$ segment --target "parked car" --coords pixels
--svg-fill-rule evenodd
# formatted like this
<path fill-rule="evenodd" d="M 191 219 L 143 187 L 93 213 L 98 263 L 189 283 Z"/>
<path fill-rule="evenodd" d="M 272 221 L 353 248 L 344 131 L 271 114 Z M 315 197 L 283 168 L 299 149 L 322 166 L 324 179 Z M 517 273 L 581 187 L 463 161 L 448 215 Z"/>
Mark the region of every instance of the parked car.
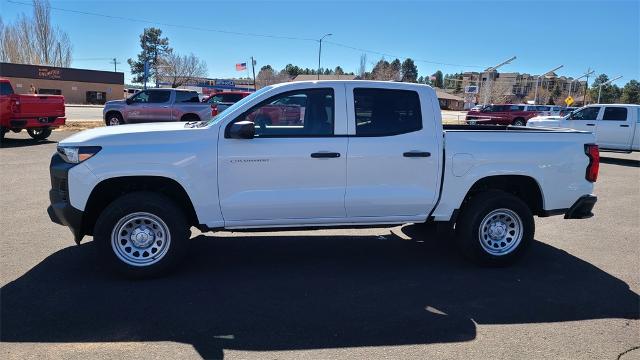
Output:
<path fill-rule="evenodd" d="M 230 106 L 238 101 L 252 93 L 248 92 L 242 91 L 230 91 L 228 92 L 218 92 L 204 98 L 202 101 L 210 104 L 212 109 L 211 114 L 214 116 L 222 112 Z"/>
<path fill-rule="evenodd" d="M 207 104 L 200 103 L 197 91 L 174 89 L 149 89 L 140 91 L 124 100 L 120 100 L 108 101 L 105 105 L 103 111 L 103 117 L 107 126 L 119 125 L 133 123 L 159 122 L 174 121 L 199 121 L 211 119 L 211 107 Z"/>
<path fill-rule="evenodd" d="M 527 126 L 532 127 L 552 127 L 569 128 L 579 130 L 594 132 L 596 136 L 596 142 L 601 149 L 632 152 L 630 151 L 640 151 L 640 105 L 624 104 L 592 104 L 574 111 L 563 117 L 558 116 L 544 117 L 539 117 L 532 119 L 528 122 Z"/>
<path fill-rule="evenodd" d="M 528 119 L 538 115 L 538 111 L 537 106 L 513 104 L 493 104 L 491 105 L 487 105 L 477 110 L 470 110 L 467 114 L 465 119 L 468 125 L 480 124 L 503 125 L 525 126 Z"/>
<path fill-rule="evenodd" d="M 50 165 L 51 185 L 49 214 L 52 221 L 69 226 L 77 243 L 86 235 L 92 235 L 99 255 L 109 264 L 131 277 L 154 276 L 176 264 L 188 245 L 191 225 L 203 231 L 230 229 L 272 230 L 276 228 L 378 226 L 382 224 L 435 223 L 452 232 L 464 255 L 481 264 L 492 266 L 508 265 L 524 253 L 534 238 L 534 216 L 564 215 L 567 219 L 590 217 L 597 197 L 591 195 L 600 164 L 594 134 L 572 130 L 534 130 L 524 127 L 495 126 L 490 132 L 483 126 L 443 126 L 435 91 L 427 85 L 369 81 L 288 82 L 266 87 L 240 101 L 211 121 L 198 123 L 159 123 L 129 127 L 104 127 L 83 131 L 61 141 Z M 248 119 L 275 103 L 300 104 L 305 97 L 304 122 L 290 125 L 260 127 Z"/>
<path fill-rule="evenodd" d="M 64 125 L 66 120 L 65 115 L 65 108 L 64 97 L 60 95 L 15 94 L 11 84 L 8 79 L 0 78 L 0 143 L 4 138 L 5 134 L 10 131 L 17 133 L 25 129 L 32 138 L 38 140 L 44 140 L 49 136 L 54 128 Z"/>
<path fill-rule="evenodd" d="M 579 109 L 576 107 L 563 107 L 557 115 L 563 117 L 576 110 L 577 109 Z"/>

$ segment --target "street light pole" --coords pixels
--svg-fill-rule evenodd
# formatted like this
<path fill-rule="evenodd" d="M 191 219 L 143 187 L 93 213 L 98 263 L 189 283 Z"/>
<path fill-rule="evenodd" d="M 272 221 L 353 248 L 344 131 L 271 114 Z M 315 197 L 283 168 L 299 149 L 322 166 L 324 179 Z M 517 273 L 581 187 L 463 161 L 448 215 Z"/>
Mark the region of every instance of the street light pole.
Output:
<path fill-rule="evenodd" d="M 488 73 L 496 70 L 500 67 L 510 63 L 517 58 L 514 56 L 506 60 L 499 64 L 488 68 L 484 71 Z M 486 105 L 489 96 L 489 92 L 491 88 L 491 79 L 489 78 L 488 80 L 487 89 L 486 89 L 484 98 L 483 105 Z M 478 81 L 478 93 L 480 90 L 480 86 L 482 77 L 482 73 L 480 73 Z"/>
<path fill-rule="evenodd" d="M 320 77 L 321 61 L 321 54 L 322 46 L 322 42 L 325 37 L 333 35 L 330 33 L 328 33 L 324 35 L 317 41 L 319 41 L 319 45 L 318 62 L 318 69 L 317 78 L 319 81 Z"/>
<path fill-rule="evenodd" d="M 608 84 L 623 77 L 624 76 L 619 76 L 615 78 L 607 81 L 606 82 L 599 85 L 598 99 L 597 103 L 599 104 L 600 102 L 601 94 L 601 90 L 603 86 Z"/>
<path fill-rule="evenodd" d="M 539 82 L 540 78 L 559 69 L 563 67 L 565 65 L 561 65 L 540 75 L 536 78 L 536 83 L 534 99 L 534 105 L 537 105 L 537 101 L 538 91 Z"/>
<path fill-rule="evenodd" d="M 572 80 L 570 83 L 570 86 L 568 95 L 570 98 L 572 91 L 572 84 L 576 81 L 580 79 L 588 76 L 594 73 L 596 71 L 592 70 L 589 73 L 589 71 L 581 76 Z"/>

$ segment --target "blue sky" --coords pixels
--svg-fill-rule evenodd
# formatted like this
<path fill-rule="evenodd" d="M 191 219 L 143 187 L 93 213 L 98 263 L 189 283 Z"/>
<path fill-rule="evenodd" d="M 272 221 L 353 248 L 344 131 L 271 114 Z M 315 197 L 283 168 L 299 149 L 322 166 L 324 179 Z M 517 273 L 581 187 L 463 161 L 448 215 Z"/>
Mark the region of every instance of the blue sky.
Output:
<path fill-rule="evenodd" d="M 439 69 L 446 73 L 475 70 L 494 65 L 512 56 L 518 56 L 514 62 L 503 67 L 500 71 L 540 73 L 562 64 L 560 75 L 579 77 L 589 67 L 610 76 L 624 75 L 616 84 L 622 85 L 631 79 L 640 79 L 640 1 L 509 1 L 493 2 L 431 1 L 395 2 L 387 1 L 322 2 L 292 1 L 285 2 L 213 1 L 93 1 L 51 0 L 51 7 L 134 19 L 135 21 L 76 13 L 52 9 L 52 21 L 70 34 L 74 48 L 74 67 L 107 70 L 113 69 L 107 58 L 118 58 L 118 68 L 129 79 L 127 59 L 139 53 L 139 35 L 145 27 L 156 26 L 161 28 L 175 50 L 180 53 L 193 53 L 207 62 L 210 77 L 236 77 L 248 74 L 235 71 L 235 62 L 249 62 L 250 56 L 255 56 L 259 66 L 269 64 L 278 69 L 289 63 L 311 68 L 317 67 L 318 42 L 313 41 L 238 35 L 209 31 L 216 30 L 316 39 L 326 33 L 333 34 L 323 46 L 323 67 L 341 66 L 347 71 L 356 71 L 362 51 L 339 46 L 335 43 L 395 56 L 425 60 L 416 62 L 420 75 L 429 75 Z M 31 6 L 0 0 L 0 13 L 5 23 L 12 22 L 20 12 L 31 13 Z M 376 53 L 367 53 L 369 70 L 382 56 Z M 28 4 L 30 0 L 14 0 Z M 184 27 L 202 28 L 197 30 Z"/>

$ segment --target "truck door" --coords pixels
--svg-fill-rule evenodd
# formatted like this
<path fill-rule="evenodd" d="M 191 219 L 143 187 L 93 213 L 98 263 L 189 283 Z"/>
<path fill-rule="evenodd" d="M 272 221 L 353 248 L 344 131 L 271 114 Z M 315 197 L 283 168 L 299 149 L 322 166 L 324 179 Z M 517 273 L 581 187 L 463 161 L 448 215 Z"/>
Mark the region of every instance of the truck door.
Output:
<path fill-rule="evenodd" d="M 632 113 L 628 111 L 627 107 L 621 106 L 605 106 L 601 120 L 597 120 L 597 142 L 600 147 L 609 149 L 622 150 L 631 150 L 631 141 L 633 133 Z"/>
<path fill-rule="evenodd" d="M 139 92 L 131 97 L 131 102 L 125 106 L 124 111 L 124 116 L 127 123 L 132 123 L 143 122 L 145 119 L 145 113 L 146 107 L 149 101 L 150 94 L 150 90 L 144 90 Z"/>
<path fill-rule="evenodd" d="M 347 187 L 345 197 L 347 216 L 351 221 L 371 221 L 374 216 L 382 222 L 400 218 L 405 220 L 410 219 L 424 220 L 433 207 L 437 197 L 439 166 L 439 140 L 442 136 L 442 131 L 436 131 L 432 99 L 426 98 L 414 90 L 388 89 L 347 85 L 347 109 L 349 117 L 349 138 L 347 162 Z"/>
<path fill-rule="evenodd" d="M 596 133 L 596 124 L 600 110 L 600 106 L 591 106 L 580 109 L 574 112 L 568 117 L 562 121 L 561 127 L 571 128 L 576 130 L 587 131 Z"/>
<path fill-rule="evenodd" d="M 259 103 L 234 119 L 220 130 L 218 156 L 219 196 L 222 213 L 227 227 L 336 223 L 345 218 L 344 198 L 346 182 L 346 163 L 347 147 L 344 84 L 322 88 L 292 90 L 275 95 Z M 265 108 L 272 110 L 292 99 L 297 97 L 305 114 L 304 123 L 290 123 L 281 118 L 259 121 L 259 117 L 265 114 Z M 255 137 L 251 139 L 230 139 L 225 130 L 234 122 L 255 120 Z M 284 116 L 283 112 L 269 111 L 270 116 Z"/>
<path fill-rule="evenodd" d="M 174 98 L 175 91 L 167 90 L 152 90 L 150 92 L 149 101 L 144 110 L 145 110 L 143 116 L 146 122 L 157 122 L 172 121 L 172 109 Z"/>

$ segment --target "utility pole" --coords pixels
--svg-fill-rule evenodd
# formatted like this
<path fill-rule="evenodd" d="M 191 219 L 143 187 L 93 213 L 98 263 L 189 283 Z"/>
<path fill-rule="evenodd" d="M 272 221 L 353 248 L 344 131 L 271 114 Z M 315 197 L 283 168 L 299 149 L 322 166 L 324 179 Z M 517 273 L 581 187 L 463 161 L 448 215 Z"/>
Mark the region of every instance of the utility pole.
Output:
<path fill-rule="evenodd" d="M 497 70 L 498 68 L 510 63 L 517 58 L 514 56 L 509 59 L 504 61 L 497 65 L 487 68 L 484 72 L 490 73 Z M 491 79 L 489 74 L 489 78 L 487 80 L 487 88 L 485 92 L 484 101 L 483 99 L 483 104 L 486 104 L 488 100 L 489 96 L 489 92 L 491 88 Z M 483 71 L 479 74 L 478 87 L 478 92 L 480 92 L 480 84 L 482 79 L 482 75 Z"/>
<path fill-rule="evenodd" d="M 112 62 L 114 66 L 114 72 L 117 72 L 117 64 L 121 63 L 116 61 L 118 60 L 115 57 L 114 59 L 113 57 Z"/>
<path fill-rule="evenodd" d="M 583 102 L 583 106 L 586 105 L 587 105 L 588 85 L 589 75 L 587 75 L 585 84 L 584 89 Z M 593 72 L 589 67 L 587 70 L 588 74 L 590 71 Z"/>
<path fill-rule="evenodd" d="M 253 77 L 254 85 L 254 91 L 258 90 L 257 89 L 256 79 L 255 74 L 255 66 L 256 62 L 253 57 L 252 55 L 251 57 L 251 61 Z"/>
<path fill-rule="evenodd" d="M 330 33 L 328 33 L 324 35 L 317 41 L 319 41 L 319 45 L 318 62 L 318 69 L 317 78 L 319 81 L 320 77 L 321 61 L 321 56 L 322 42 L 325 37 L 333 35 Z"/>
<path fill-rule="evenodd" d="M 540 75 L 536 78 L 536 83 L 534 99 L 534 105 L 538 104 L 537 103 L 538 90 L 539 82 L 540 78 L 559 69 L 563 67 L 565 65 L 561 65 Z"/>
<path fill-rule="evenodd" d="M 582 78 L 587 77 L 587 79 L 589 75 L 594 73 L 596 71 L 588 69 L 586 73 L 579 77 L 574 79 L 570 82 L 570 86 L 568 96 L 571 96 L 572 90 L 572 86 L 574 82 Z"/>
<path fill-rule="evenodd" d="M 601 93 L 602 87 L 610 83 L 623 77 L 624 76 L 619 76 L 615 78 L 607 81 L 599 85 L 598 99 L 597 103 L 600 104 Z"/>

